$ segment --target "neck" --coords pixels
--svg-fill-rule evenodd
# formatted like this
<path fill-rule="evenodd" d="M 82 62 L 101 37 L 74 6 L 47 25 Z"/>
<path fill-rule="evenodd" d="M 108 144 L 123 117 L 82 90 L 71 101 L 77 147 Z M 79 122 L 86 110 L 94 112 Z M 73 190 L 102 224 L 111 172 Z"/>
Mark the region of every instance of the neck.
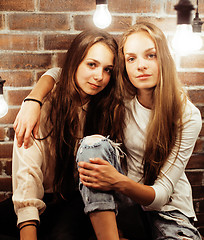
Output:
<path fill-rule="evenodd" d="M 149 109 L 152 109 L 153 107 L 153 89 L 143 89 L 141 90 L 142 89 L 138 90 L 137 94 L 137 98 L 140 103 L 140 104 Z"/>

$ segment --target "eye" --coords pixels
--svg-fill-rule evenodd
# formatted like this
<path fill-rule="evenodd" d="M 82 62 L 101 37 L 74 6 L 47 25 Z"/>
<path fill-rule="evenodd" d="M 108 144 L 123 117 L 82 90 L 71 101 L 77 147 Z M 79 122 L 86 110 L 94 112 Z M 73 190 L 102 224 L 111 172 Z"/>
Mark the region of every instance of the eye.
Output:
<path fill-rule="evenodd" d="M 113 70 L 114 69 L 108 67 L 104 69 L 108 74 L 111 74 Z"/>
<path fill-rule="evenodd" d="M 148 58 L 151 59 L 153 59 L 157 57 L 156 53 L 150 53 L 152 54 L 148 54 Z"/>
<path fill-rule="evenodd" d="M 96 67 L 96 63 L 92 62 L 90 62 L 86 64 L 91 68 L 92 68 Z"/>
<path fill-rule="evenodd" d="M 128 62 L 133 62 L 135 59 L 135 57 L 129 57 L 125 60 Z"/>

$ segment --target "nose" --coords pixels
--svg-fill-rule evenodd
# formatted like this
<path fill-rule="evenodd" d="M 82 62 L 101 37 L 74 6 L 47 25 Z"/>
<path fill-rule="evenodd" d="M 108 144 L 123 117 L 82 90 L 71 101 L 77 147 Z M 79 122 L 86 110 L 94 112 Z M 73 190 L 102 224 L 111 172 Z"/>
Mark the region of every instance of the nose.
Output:
<path fill-rule="evenodd" d="M 148 69 L 147 68 L 147 63 L 145 59 L 141 57 L 142 58 L 138 58 L 137 61 L 137 69 L 141 71 L 142 70 Z"/>
<path fill-rule="evenodd" d="M 97 68 L 94 74 L 94 80 L 99 81 L 101 81 L 103 78 L 103 69 L 102 68 L 98 68 L 98 70 Z"/>

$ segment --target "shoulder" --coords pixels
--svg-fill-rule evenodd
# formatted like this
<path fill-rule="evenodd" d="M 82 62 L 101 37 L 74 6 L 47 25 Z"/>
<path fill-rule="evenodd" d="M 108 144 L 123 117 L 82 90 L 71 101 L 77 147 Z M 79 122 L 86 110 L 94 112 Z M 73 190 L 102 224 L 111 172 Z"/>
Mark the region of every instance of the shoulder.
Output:
<path fill-rule="evenodd" d="M 186 104 L 184 109 L 183 120 L 184 125 L 189 125 L 187 126 L 191 125 L 195 127 L 195 131 L 197 129 L 200 133 L 200 131 L 202 127 L 202 119 L 201 114 L 198 108 L 189 100 L 187 100 Z"/>
<path fill-rule="evenodd" d="M 55 68 L 52 68 L 46 71 L 42 76 L 48 75 L 52 77 L 57 83 L 59 80 L 59 79 L 62 69 L 58 67 L 53 67 Z"/>
<path fill-rule="evenodd" d="M 189 100 L 187 100 L 184 111 L 184 119 L 185 117 L 187 121 L 188 118 L 193 119 L 197 119 L 198 121 L 202 121 L 201 114 L 198 108 Z"/>

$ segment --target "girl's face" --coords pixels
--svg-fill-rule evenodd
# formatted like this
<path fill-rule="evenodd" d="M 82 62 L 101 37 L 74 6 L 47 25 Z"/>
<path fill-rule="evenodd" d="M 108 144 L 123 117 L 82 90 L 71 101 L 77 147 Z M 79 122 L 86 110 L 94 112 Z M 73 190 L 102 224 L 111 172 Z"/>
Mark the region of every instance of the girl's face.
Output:
<path fill-rule="evenodd" d="M 151 90 L 157 85 L 159 76 L 159 67 L 157 59 L 157 55 L 155 45 L 153 41 L 148 33 L 144 31 L 140 31 L 132 34 L 128 36 L 126 41 L 124 45 L 124 53 L 126 70 L 130 81 L 137 89 L 140 93 L 146 90 Z"/>
<path fill-rule="evenodd" d="M 76 82 L 81 91 L 81 97 L 82 97 L 84 101 L 90 95 L 95 95 L 101 91 L 106 87 L 110 80 L 111 74 L 112 68 L 113 70 L 114 59 L 114 55 L 112 51 L 104 44 L 100 42 L 95 44 L 89 49 L 89 50 L 87 54 L 83 60 L 79 65 L 76 74 Z"/>

